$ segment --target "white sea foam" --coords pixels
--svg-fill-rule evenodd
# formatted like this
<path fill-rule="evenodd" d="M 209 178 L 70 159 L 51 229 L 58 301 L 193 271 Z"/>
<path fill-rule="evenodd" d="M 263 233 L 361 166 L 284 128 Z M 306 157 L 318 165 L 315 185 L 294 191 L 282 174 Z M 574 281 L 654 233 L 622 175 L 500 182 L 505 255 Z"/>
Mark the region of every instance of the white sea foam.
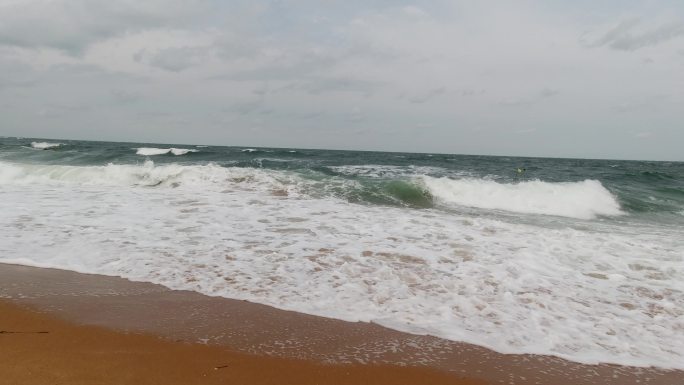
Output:
<path fill-rule="evenodd" d="M 240 168 L 226 168 L 211 164 L 200 166 L 185 166 L 176 164 L 156 165 L 151 160 L 147 160 L 141 165 L 121 165 L 109 164 L 105 166 L 76 166 L 25 164 L 0 162 L 0 184 L 13 184 L 17 185 L 46 184 L 56 187 L 61 186 L 87 186 L 92 187 L 103 186 L 140 186 L 177 187 L 181 184 L 195 186 L 200 189 L 204 186 L 218 188 L 223 184 L 237 186 L 241 186 L 249 183 L 252 189 L 259 184 L 268 188 L 282 187 L 276 180 L 272 172 L 264 170 L 256 170 Z M 281 179 L 286 179 L 286 175 L 281 175 Z"/>
<path fill-rule="evenodd" d="M 38 149 L 42 150 L 54 148 L 58 147 L 62 145 L 62 143 L 41 142 L 31 142 L 31 147 L 35 149 Z"/>
<path fill-rule="evenodd" d="M 587 222 L 582 228 L 537 226 L 503 219 L 457 215 L 439 209 L 421 210 L 351 204 L 343 200 L 327 197 L 316 198 L 300 193 L 307 182 L 288 172 L 213 166 L 145 165 L 86 167 L 25 165 L 0 162 L 0 261 L 119 276 L 208 294 L 253 301 L 292 310 L 353 321 L 371 321 L 401 330 L 474 343 L 508 353 L 550 354 L 588 363 L 603 362 L 684 369 L 684 229 L 675 227 L 641 227 L 602 221 Z"/>
<path fill-rule="evenodd" d="M 167 148 L 136 148 L 136 154 L 138 155 L 149 156 L 162 155 L 170 153 L 174 155 L 184 155 L 190 152 L 198 152 L 198 150 L 194 149 Z"/>
<path fill-rule="evenodd" d="M 187 149 L 171 148 L 171 153 L 175 155 L 184 155 L 191 152 L 198 152 L 198 150 L 194 149 Z"/>
<path fill-rule="evenodd" d="M 597 180 L 586 180 L 579 182 L 553 183 L 540 181 L 527 181 L 516 183 L 499 183 L 495 181 L 469 178 L 465 179 L 436 178 L 425 176 L 421 179 L 433 196 L 445 203 L 487 209 L 496 209 L 519 213 L 544 214 L 583 219 L 592 219 L 599 215 L 612 216 L 623 214 L 617 199 Z"/>

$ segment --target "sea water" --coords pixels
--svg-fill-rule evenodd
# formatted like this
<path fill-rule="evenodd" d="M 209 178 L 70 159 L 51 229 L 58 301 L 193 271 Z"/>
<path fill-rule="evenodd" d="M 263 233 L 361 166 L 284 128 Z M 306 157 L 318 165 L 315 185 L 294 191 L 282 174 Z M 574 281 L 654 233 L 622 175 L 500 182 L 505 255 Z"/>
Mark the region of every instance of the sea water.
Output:
<path fill-rule="evenodd" d="M 395 329 L 481 345 L 505 353 L 549 354 L 584 363 L 609 363 L 684 369 L 684 163 L 506 157 L 176 145 L 0 138 L 0 262 L 118 276 L 213 295 L 252 301 L 285 309 L 344 320 L 373 322 Z"/>

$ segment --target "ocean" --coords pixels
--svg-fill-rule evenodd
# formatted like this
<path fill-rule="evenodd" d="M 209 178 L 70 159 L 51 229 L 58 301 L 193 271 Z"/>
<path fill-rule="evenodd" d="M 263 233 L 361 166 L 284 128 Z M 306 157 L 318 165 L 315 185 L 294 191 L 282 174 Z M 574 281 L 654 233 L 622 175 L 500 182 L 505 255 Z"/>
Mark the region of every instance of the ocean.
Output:
<path fill-rule="evenodd" d="M 500 352 L 552 355 L 583 363 L 604 363 L 684 369 L 684 162 L 664 162 L 536 158 L 458 155 L 98 142 L 0 137 L 0 262 L 117 276 L 210 295 L 247 300 L 289 310 L 350 321 L 373 322 L 393 329 L 481 345 Z"/>

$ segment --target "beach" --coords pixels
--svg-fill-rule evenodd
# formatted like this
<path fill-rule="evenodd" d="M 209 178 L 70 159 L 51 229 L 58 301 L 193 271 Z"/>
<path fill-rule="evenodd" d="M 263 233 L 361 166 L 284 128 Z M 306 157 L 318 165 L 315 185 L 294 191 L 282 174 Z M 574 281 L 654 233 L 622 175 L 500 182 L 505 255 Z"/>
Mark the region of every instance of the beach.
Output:
<path fill-rule="evenodd" d="M 494 384 L 683 384 L 684 337 L 681 320 L 684 315 L 684 201 L 681 196 L 684 163 L 369 152 L 1 138 L 0 151 L 0 297 L 26 311 L 39 312 L 70 327 L 102 327 L 109 333 L 126 333 L 161 339 L 168 345 L 196 344 L 240 355 L 299 362 L 309 366 L 385 372 L 407 379 L 397 368 L 446 377 L 448 381 L 479 380 Z M 354 378 L 382 384 L 380 378 L 368 373 Z M 25 349 L 44 352 L 28 343 Z"/>
<path fill-rule="evenodd" d="M 610 365 L 584 365 L 546 356 L 500 354 L 481 347 L 439 339 L 435 337 L 406 334 L 364 322 L 347 322 L 286 311 L 247 302 L 207 296 L 192 292 L 170 290 L 155 284 L 133 282 L 120 278 L 3 264 L 0 268 L 0 330 L 11 332 L 1 334 L 0 370 L 11 383 L 117 384 L 134 382 L 144 384 L 242 383 L 257 384 L 518 384 L 678 384 L 684 382 L 684 372 Z"/>
<path fill-rule="evenodd" d="M 476 385 L 485 382 L 459 379 L 434 370 L 391 366 L 323 365 L 308 361 L 277 358 L 236 353 L 225 348 L 163 340 L 153 336 L 116 332 L 96 327 L 78 326 L 2 301 L 0 307 L 2 332 L 1 336 L 0 367 L 3 383 L 12 384 L 134 384 L 350 384 L 409 384 L 422 383 Z"/>
<path fill-rule="evenodd" d="M 684 113 L 684 70 L 684 1 L 579 2 L 383 1 L 146 1 L 0 0 L 0 385 L 183 384 L 394 385 L 684 385 Z"/>

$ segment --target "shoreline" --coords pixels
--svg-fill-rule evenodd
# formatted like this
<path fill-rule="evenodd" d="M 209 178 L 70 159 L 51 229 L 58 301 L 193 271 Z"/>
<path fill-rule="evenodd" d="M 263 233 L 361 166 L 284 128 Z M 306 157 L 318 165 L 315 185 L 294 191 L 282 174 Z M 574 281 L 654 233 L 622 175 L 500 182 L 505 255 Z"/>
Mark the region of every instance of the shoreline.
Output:
<path fill-rule="evenodd" d="M 413 384 L 425 381 L 433 384 L 484 385 L 483 381 L 457 378 L 449 374 L 426 368 L 382 365 L 325 365 L 310 361 L 251 355 L 233 352 L 223 347 L 170 341 L 151 335 L 118 332 L 101 327 L 76 325 L 19 305 L 0 300 L 0 358 L 0 368 L 4 381 L 14 384 L 36 385 L 45 383 L 77 385 L 108 384 L 214 384 L 237 383 L 260 385 L 290 383 L 303 384 Z"/>
<path fill-rule="evenodd" d="M 427 336 L 413 335 L 392 330 L 371 323 L 349 322 L 308 315 L 237 300 L 206 296 L 193 292 L 171 290 L 159 285 L 129 281 L 121 278 L 77 273 L 69 271 L 0 264 L 0 305 L 5 306 L 9 303 L 37 310 L 57 323 L 65 321 L 75 328 L 105 327 L 107 333 L 131 333 L 159 336 L 165 339 L 163 343 L 188 346 L 187 342 L 209 345 L 204 347 L 262 359 L 293 360 L 315 366 L 375 368 L 377 364 L 392 372 L 406 366 L 438 376 L 445 375 L 453 382 L 462 377 L 482 379 L 492 384 L 632 384 L 643 383 L 669 385 L 684 382 L 684 371 L 607 365 L 584 365 L 549 356 L 500 354 L 482 347 Z"/>

